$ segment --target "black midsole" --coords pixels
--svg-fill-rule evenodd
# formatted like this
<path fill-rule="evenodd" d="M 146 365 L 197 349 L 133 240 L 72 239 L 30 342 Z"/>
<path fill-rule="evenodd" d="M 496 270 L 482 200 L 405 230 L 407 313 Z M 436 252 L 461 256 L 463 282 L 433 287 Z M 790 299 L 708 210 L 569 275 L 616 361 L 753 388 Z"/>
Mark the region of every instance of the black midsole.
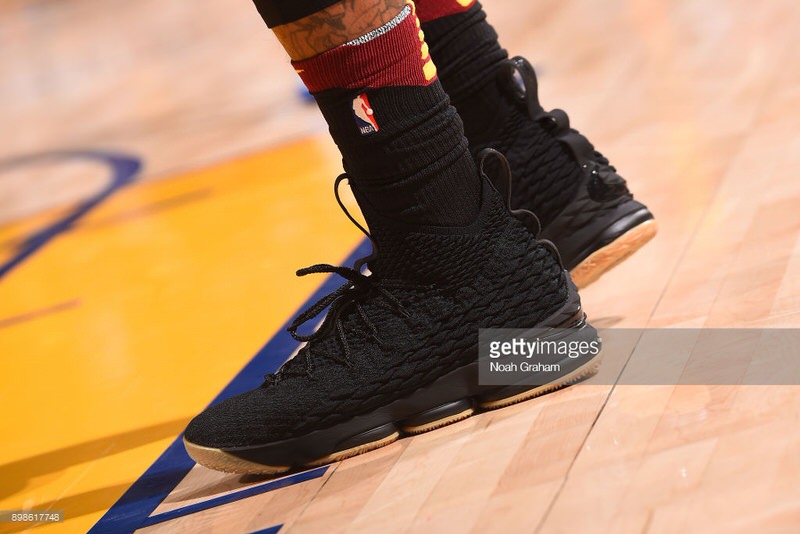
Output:
<path fill-rule="evenodd" d="M 301 466 L 337 452 L 385 438 L 406 426 L 413 427 L 427 424 L 429 419 L 445 413 L 438 408 L 448 405 L 456 406 L 466 398 L 465 407 L 481 401 L 491 401 L 498 397 L 498 392 L 512 391 L 506 397 L 537 387 L 535 381 L 529 385 L 496 386 L 479 385 L 478 374 L 479 364 L 477 360 L 446 374 L 404 398 L 396 400 L 365 414 L 359 415 L 341 423 L 300 436 L 280 441 L 253 446 L 221 449 L 227 453 L 251 462 L 275 466 Z M 551 328 L 553 339 L 571 339 L 575 336 L 596 338 L 596 331 L 587 323 L 574 285 L 570 282 L 569 295 L 566 303 L 554 314 L 537 326 L 537 330 Z M 587 362 L 569 358 L 547 363 L 559 363 L 562 373 L 555 379 L 550 372 L 543 383 L 551 383 L 572 372 Z"/>

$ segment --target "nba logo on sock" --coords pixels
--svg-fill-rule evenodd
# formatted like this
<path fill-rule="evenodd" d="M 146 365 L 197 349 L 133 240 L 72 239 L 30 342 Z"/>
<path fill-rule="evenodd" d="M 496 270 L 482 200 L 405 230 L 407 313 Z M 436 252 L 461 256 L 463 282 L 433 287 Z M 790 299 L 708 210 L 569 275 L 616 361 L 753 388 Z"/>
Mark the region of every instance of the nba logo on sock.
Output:
<path fill-rule="evenodd" d="M 362 135 L 368 135 L 378 131 L 379 127 L 375 119 L 373 110 L 369 103 L 366 93 L 361 93 L 353 99 L 353 112 L 358 129 Z"/>

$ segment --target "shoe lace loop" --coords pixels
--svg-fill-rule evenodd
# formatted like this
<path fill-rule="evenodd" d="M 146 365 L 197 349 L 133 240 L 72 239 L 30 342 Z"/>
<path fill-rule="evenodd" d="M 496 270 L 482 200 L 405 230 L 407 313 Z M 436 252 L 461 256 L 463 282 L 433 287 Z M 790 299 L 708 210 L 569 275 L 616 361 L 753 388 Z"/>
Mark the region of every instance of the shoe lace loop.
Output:
<path fill-rule="evenodd" d="M 539 218 L 532 212 L 523 208 L 512 208 L 512 182 L 513 178 L 509 163 L 503 154 L 496 150 L 491 148 L 487 148 L 480 151 L 478 155 L 478 166 L 480 172 L 500 194 L 504 196 L 506 209 L 514 216 L 523 223 L 531 234 L 535 237 L 540 244 L 548 248 L 563 268 L 563 263 L 559 252 L 553 243 L 544 239 L 539 239 L 539 235 L 542 227 Z M 500 164 L 503 181 L 502 185 L 498 186 L 489 176 L 485 169 L 488 158 L 495 158 Z"/>
<path fill-rule="evenodd" d="M 362 267 L 377 256 L 376 243 L 371 235 L 348 211 L 341 199 L 338 190 L 341 182 L 349 177 L 344 173 L 335 180 L 334 189 L 337 202 L 350 221 L 364 233 L 373 243 L 373 251 L 369 256 L 357 260 L 353 268 L 326 264 L 318 264 L 300 269 L 295 273 L 299 277 L 315 274 L 335 274 L 345 279 L 345 283 L 298 314 L 287 329 L 294 339 L 301 342 L 313 342 L 333 328 L 341 346 L 343 355 L 316 352 L 314 353 L 344 365 L 350 365 L 351 351 L 341 316 L 342 311 L 351 305 L 355 307 L 356 316 L 367 329 L 367 335 L 379 344 L 383 343 L 375 325 L 370 319 L 361 302 L 367 294 L 378 294 L 402 317 L 408 319 L 411 315 L 396 296 L 390 292 L 374 274 L 367 275 L 362 272 Z M 309 334 L 300 333 L 299 327 L 321 315 L 327 309 L 327 313 L 318 328 Z M 310 374 L 313 368 L 311 356 L 312 344 L 308 343 L 304 348 L 305 352 L 306 367 L 303 373 Z M 285 372 L 285 365 L 275 373 L 265 375 L 265 385 L 276 382 Z"/>
<path fill-rule="evenodd" d="M 521 208 L 512 208 L 512 174 L 510 166 L 507 160 L 503 154 L 496 150 L 491 148 L 485 148 L 479 152 L 477 156 L 479 171 L 481 175 L 487 178 L 492 185 L 504 198 L 506 208 L 513 215 L 523 222 L 533 236 L 538 236 L 541 231 L 541 223 L 537 216 L 531 211 Z M 502 185 L 496 184 L 492 179 L 486 169 L 489 158 L 496 160 L 500 165 L 502 179 L 503 181 Z"/>
<path fill-rule="evenodd" d="M 346 283 L 321 299 L 299 314 L 293 321 L 287 329 L 294 339 L 302 342 L 311 341 L 318 338 L 332 322 L 340 323 L 337 316 L 346 304 L 354 303 L 361 319 L 374 335 L 378 331 L 358 301 L 358 297 L 374 290 L 386 299 L 395 310 L 408 319 L 410 315 L 399 300 L 390 292 L 371 276 L 367 276 L 355 269 L 343 266 L 335 266 L 327 264 L 318 264 L 296 271 L 299 277 L 319 273 L 336 274 L 346 279 Z M 329 311 L 319 328 L 311 334 L 302 334 L 298 332 L 300 326 L 320 315 L 329 306 Z"/>

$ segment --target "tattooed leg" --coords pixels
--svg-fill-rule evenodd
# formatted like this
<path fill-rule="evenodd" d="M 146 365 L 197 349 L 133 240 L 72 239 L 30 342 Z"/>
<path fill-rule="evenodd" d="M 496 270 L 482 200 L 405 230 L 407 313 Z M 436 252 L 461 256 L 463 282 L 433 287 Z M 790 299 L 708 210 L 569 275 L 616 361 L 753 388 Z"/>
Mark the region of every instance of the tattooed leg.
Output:
<path fill-rule="evenodd" d="M 395 17 L 405 4 L 405 0 L 344 0 L 315 13 L 290 23 L 273 27 L 273 31 L 291 58 L 296 61 L 309 58 L 336 47 L 382 26 Z"/>

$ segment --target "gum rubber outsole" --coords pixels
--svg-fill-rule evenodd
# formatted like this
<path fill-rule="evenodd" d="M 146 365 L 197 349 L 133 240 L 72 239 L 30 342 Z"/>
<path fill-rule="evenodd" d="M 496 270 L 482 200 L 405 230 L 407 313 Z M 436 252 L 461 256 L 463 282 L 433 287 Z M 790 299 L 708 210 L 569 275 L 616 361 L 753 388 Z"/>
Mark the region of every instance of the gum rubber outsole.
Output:
<path fill-rule="evenodd" d="M 188 442 L 184 437 L 184 444 L 189 455 L 198 463 L 212 469 L 229 473 L 275 475 L 291 471 L 291 466 L 273 466 L 247 461 L 220 449 L 204 447 Z M 492 410 L 512 405 L 565 387 L 580 381 L 594 374 L 600 365 L 602 357 L 598 356 L 557 381 L 530 389 L 524 392 L 506 398 L 482 402 L 478 400 L 477 405 L 484 410 Z M 305 467 L 315 467 L 340 461 L 390 444 L 401 437 L 399 432 L 394 432 L 388 436 L 336 452 L 304 464 Z M 475 408 L 469 408 L 458 413 L 420 425 L 412 426 L 396 425 L 405 435 L 417 435 L 464 420 L 476 413 Z"/>
<path fill-rule="evenodd" d="M 353 447 L 340 451 L 335 452 L 331 454 L 308 463 L 307 466 L 312 467 L 320 466 L 340 461 L 390 444 L 400 438 L 400 432 L 396 432 L 384 438 Z"/>
<path fill-rule="evenodd" d="M 470 408 L 457 414 L 440 419 L 423 425 L 413 426 L 402 426 L 401 428 L 404 433 L 410 435 L 415 435 L 420 434 L 466 419 L 475 413 L 475 408 Z"/>
<path fill-rule="evenodd" d="M 658 227 L 655 219 L 650 219 L 632 228 L 612 242 L 594 252 L 569 272 L 573 281 L 579 289 L 585 288 L 599 278 L 605 273 L 626 259 L 646 244 L 657 234 Z"/>
<path fill-rule="evenodd" d="M 275 475 L 284 473 L 290 470 L 292 466 L 273 466 L 265 465 L 253 462 L 240 458 L 220 449 L 201 446 L 190 442 L 184 437 L 183 442 L 188 454 L 194 461 L 203 466 L 215 470 L 230 473 L 248 474 Z"/>

